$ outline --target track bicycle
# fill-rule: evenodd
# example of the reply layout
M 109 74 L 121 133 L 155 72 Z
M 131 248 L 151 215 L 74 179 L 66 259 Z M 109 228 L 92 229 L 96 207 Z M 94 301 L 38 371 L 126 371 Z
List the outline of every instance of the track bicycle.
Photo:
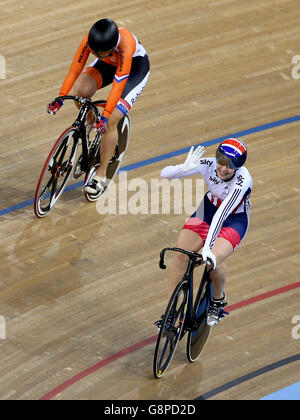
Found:
M 100 154 L 101 134 L 97 132 L 93 140 L 87 133 L 85 122 L 89 112 L 93 113 L 95 121 L 100 121 L 101 114 L 98 109 L 100 107 L 104 108 L 106 102 L 102 100 L 92 101 L 90 99 L 81 97 L 68 95 L 55 98 L 54 101 L 63 100 L 72 100 L 81 104 L 81 107 L 74 123 L 62 133 L 53 146 L 46 160 L 40 175 L 36 189 L 34 201 L 34 211 L 37 217 L 41 218 L 47 215 L 53 208 L 65 189 L 68 181 L 72 178 L 76 180 L 84 175 L 84 180 L 83 187 L 85 187 L 93 176 L 100 163 Z M 127 149 L 130 136 L 130 118 L 126 115 L 120 121 L 118 125 L 118 143 L 115 152 L 110 161 L 106 174 L 108 181 L 104 190 L 96 194 L 84 193 L 86 200 L 92 202 L 96 201 L 104 192 L 109 186 L 117 174 Z M 81 147 L 81 154 L 77 160 L 77 153 Z
M 179 341 L 188 333 L 186 351 L 188 360 L 192 363 L 196 361 L 199 357 L 204 348 L 212 329 L 207 323 L 207 315 L 213 293 L 213 288 L 210 273 L 213 266 L 206 263 L 195 300 L 193 286 L 194 285 L 193 276 L 194 269 L 199 266 L 205 264 L 200 254 L 178 248 L 165 248 L 161 251 L 159 265 L 161 269 L 166 269 L 164 262 L 165 252 L 170 251 L 179 252 L 189 256 L 188 266 L 185 274 L 176 287 L 170 299 L 163 317 L 155 348 L 153 364 L 153 373 L 156 378 L 161 378 L 170 364 Z M 221 309 L 220 316 L 223 317 L 226 312 Z

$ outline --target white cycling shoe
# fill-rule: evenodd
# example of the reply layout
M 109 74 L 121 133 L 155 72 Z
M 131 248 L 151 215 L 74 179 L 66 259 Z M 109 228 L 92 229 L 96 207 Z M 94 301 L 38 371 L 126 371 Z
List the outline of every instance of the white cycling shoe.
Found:
M 90 194 L 97 194 L 104 191 L 106 187 L 107 183 L 107 178 L 105 177 L 100 177 L 96 175 L 94 175 L 92 179 L 89 182 L 84 189 L 84 191 Z
M 228 314 L 228 312 L 224 311 L 224 307 L 227 306 L 226 296 L 224 293 L 224 298 L 219 300 L 212 299 L 210 303 L 210 306 L 208 311 L 207 320 L 207 325 L 211 327 L 212 327 L 218 324 L 221 318 L 223 318 L 225 314 Z

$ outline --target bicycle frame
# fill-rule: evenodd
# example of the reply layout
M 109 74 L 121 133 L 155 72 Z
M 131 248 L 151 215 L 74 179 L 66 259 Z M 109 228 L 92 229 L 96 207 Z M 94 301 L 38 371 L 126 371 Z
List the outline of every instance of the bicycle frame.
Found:
M 83 171 L 87 171 L 91 163 L 91 160 L 98 152 L 102 135 L 98 133 L 97 134 L 90 148 L 87 141 L 85 121 L 88 112 L 92 110 L 94 114 L 97 123 L 99 121 L 101 116 L 97 108 L 99 106 L 105 107 L 104 106 L 106 102 L 100 100 L 93 102 L 89 99 L 76 96 L 67 95 L 58 97 L 53 101 L 64 100 L 73 100 L 81 104 L 81 107 L 75 121 L 72 125 L 78 129 L 78 135 L 82 140 L 82 161 L 81 166 Z
M 197 304 L 200 299 L 205 285 L 208 281 L 209 286 L 211 286 L 211 280 L 209 274 L 213 268 L 208 269 L 206 266 L 201 280 L 199 286 L 195 301 L 194 298 L 194 284 L 193 273 L 195 268 L 203 264 L 203 260 L 202 255 L 195 252 L 188 251 L 178 248 L 166 248 L 161 251 L 160 257 L 160 261 L 159 265 L 161 269 L 165 269 L 166 267 L 164 263 L 164 256 L 167 251 L 173 251 L 182 253 L 189 256 L 188 266 L 184 275 L 183 280 L 186 280 L 188 283 L 189 291 L 189 295 L 188 308 L 184 324 L 183 333 L 182 337 L 187 331 L 195 331 L 205 315 L 204 311 L 197 320 L 197 315 L 195 312 Z M 209 287 L 208 292 L 208 301 L 210 301 L 212 296 L 212 287 Z

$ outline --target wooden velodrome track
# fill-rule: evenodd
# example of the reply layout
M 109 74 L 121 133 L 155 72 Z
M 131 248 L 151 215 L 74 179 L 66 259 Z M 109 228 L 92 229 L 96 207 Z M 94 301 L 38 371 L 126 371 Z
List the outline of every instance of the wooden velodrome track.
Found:
M 300 53 L 299 0 L 218 0 L 143 0 L 99 2 L 94 0 L 37 1 L 2 0 L 1 4 L 0 53 L 6 60 L 6 79 L 0 79 L 1 98 L 0 184 L 0 314 L 6 325 L 6 339 L 0 340 L 0 398 L 16 400 L 29 399 L 100 399 L 172 400 L 204 398 L 217 399 L 258 399 L 299 381 L 299 340 L 292 336 L 293 320 L 300 312 L 299 254 L 300 248 L 299 123 L 299 103 L 300 81 L 294 77 L 292 58 Z M 86 203 L 80 188 L 65 193 L 53 211 L 44 219 L 38 220 L 34 215 L 31 201 L 43 163 L 55 139 L 72 122 L 76 109 L 69 103 L 54 118 L 45 113 L 46 104 L 56 96 L 82 38 L 93 22 L 102 17 L 109 17 L 136 33 L 151 57 L 151 74 L 148 85 L 131 112 L 132 126 L 131 142 L 124 165 L 128 165 L 207 141 L 207 156 L 214 154 L 218 137 L 246 131 L 245 138 L 249 151 L 247 165 L 254 179 L 251 227 L 243 244 L 228 264 L 229 274 L 227 292 L 231 313 L 214 331 L 200 360 L 191 366 L 186 360 L 185 343 L 180 344 L 170 368 L 161 380 L 153 379 L 152 372 L 155 330 L 153 322 L 159 318 L 166 304 L 166 273 L 158 269 L 158 255 L 163 247 L 176 245 L 178 233 L 188 214 L 98 214 L 95 204 Z M 128 170 L 128 181 L 141 177 L 150 185 L 152 179 L 158 179 L 162 167 L 183 162 L 185 154 Z

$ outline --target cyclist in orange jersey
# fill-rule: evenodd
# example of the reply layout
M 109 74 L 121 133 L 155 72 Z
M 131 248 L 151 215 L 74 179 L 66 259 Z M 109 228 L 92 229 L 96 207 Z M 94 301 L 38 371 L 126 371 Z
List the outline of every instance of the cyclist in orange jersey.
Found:
M 85 189 L 88 193 L 95 194 L 103 190 L 106 184 L 106 170 L 117 145 L 118 135 L 117 126 L 122 117 L 127 114 L 143 90 L 148 80 L 150 72 L 150 65 L 148 56 L 144 48 L 132 32 L 126 29 L 119 27 L 110 19 L 101 19 L 94 24 L 88 34 L 86 34 L 76 53 L 68 73 L 61 88 L 59 97 L 67 95 L 74 85 L 74 95 L 82 97 L 90 98 L 100 89 L 112 83 L 112 88 L 107 100 L 101 119 L 97 124 L 93 119 L 93 115 L 89 115 L 87 122 L 88 134 L 94 125 L 95 130 L 103 134 L 101 145 L 101 161 L 96 173 Z M 62 107 L 63 101 L 48 104 L 48 112 L 53 115 Z M 90 53 L 97 57 L 88 67 L 84 68 Z

